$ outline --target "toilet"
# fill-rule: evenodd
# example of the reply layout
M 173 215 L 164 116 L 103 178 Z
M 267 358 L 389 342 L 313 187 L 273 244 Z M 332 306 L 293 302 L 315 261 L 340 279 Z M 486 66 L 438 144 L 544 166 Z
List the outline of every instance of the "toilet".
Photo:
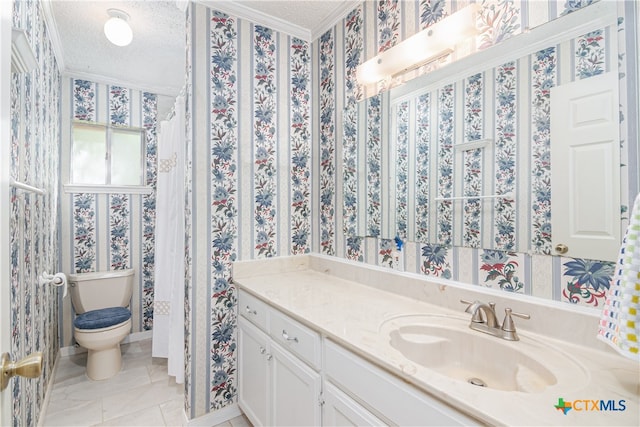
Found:
M 88 350 L 86 374 L 91 380 L 104 380 L 112 377 L 121 370 L 121 357 L 120 342 L 131 332 L 131 313 L 128 308 L 132 294 L 134 273 L 133 269 L 111 271 L 69 274 L 69 290 L 73 307 L 77 315 L 74 321 L 74 336 L 78 344 Z

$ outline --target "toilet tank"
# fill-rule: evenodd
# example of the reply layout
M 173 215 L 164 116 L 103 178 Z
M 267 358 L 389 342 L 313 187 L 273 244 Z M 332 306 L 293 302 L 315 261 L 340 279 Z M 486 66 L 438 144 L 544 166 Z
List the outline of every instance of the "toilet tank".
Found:
M 73 306 L 76 313 L 81 314 L 93 310 L 111 307 L 125 307 L 129 306 L 133 288 L 134 269 L 126 269 L 101 272 L 68 274 L 69 290 Z

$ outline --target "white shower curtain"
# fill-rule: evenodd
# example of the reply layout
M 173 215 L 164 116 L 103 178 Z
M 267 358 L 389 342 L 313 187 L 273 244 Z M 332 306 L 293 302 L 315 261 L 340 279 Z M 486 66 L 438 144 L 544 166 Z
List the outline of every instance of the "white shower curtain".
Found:
M 152 357 L 168 358 L 168 374 L 175 377 L 176 383 L 184 383 L 184 226 L 184 164 L 185 130 L 185 98 L 180 96 L 176 99 L 174 116 L 168 121 L 161 121 L 158 139 L 158 170 L 156 204 L 154 312 L 152 350 Z

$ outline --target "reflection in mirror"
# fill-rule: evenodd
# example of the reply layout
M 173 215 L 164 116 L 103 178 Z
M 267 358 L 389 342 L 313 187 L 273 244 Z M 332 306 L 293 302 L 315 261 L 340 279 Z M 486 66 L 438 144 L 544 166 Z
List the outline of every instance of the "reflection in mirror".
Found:
M 602 13 L 598 20 L 589 18 L 595 12 L 578 11 L 563 22 L 551 22 L 487 50 L 462 59 L 390 91 L 390 114 L 381 116 L 390 119 L 390 146 L 388 175 L 391 182 L 389 205 L 382 205 L 382 213 L 392 220 L 383 224 L 387 235 L 397 235 L 409 241 L 450 246 L 548 254 L 554 254 L 551 242 L 551 211 L 550 124 L 553 114 L 550 108 L 550 88 L 613 70 L 616 65 L 617 45 L 606 42 L 606 35 L 615 33 L 615 13 Z M 572 67 L 571 75 L 560 71 Z M 575 20 L 575 25 L 568 25 L 569 18 Z M 582 59 L 586 53 L 591 59 Z

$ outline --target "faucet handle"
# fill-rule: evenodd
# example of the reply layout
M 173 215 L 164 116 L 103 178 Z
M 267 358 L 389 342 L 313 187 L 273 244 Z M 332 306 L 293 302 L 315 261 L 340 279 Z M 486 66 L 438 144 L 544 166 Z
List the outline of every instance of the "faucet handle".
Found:
M 511 308 L 505 308 L 505 316 L 501 330 L 502 329 L 505 333 L 505 339 L 512 340 L 518 340 L 519 338 L 517 337 L 515 325 L 513 321 L 512 316 L 514 316 L 525 319 L 530 319 L 530 315 L 516 312 L 513 312 Z
M 460 302 L 468 305 L 466 309 L 465 310 L 466 313 L 468 313 L 472 314 L 472 319 L 470 320 L 474 323 L 484 323 L 482 316 L 480 311 L 471 307 L 480 305 L 480 301 L 476 300 L 472 302 L 467 300 L 461 299 Z

